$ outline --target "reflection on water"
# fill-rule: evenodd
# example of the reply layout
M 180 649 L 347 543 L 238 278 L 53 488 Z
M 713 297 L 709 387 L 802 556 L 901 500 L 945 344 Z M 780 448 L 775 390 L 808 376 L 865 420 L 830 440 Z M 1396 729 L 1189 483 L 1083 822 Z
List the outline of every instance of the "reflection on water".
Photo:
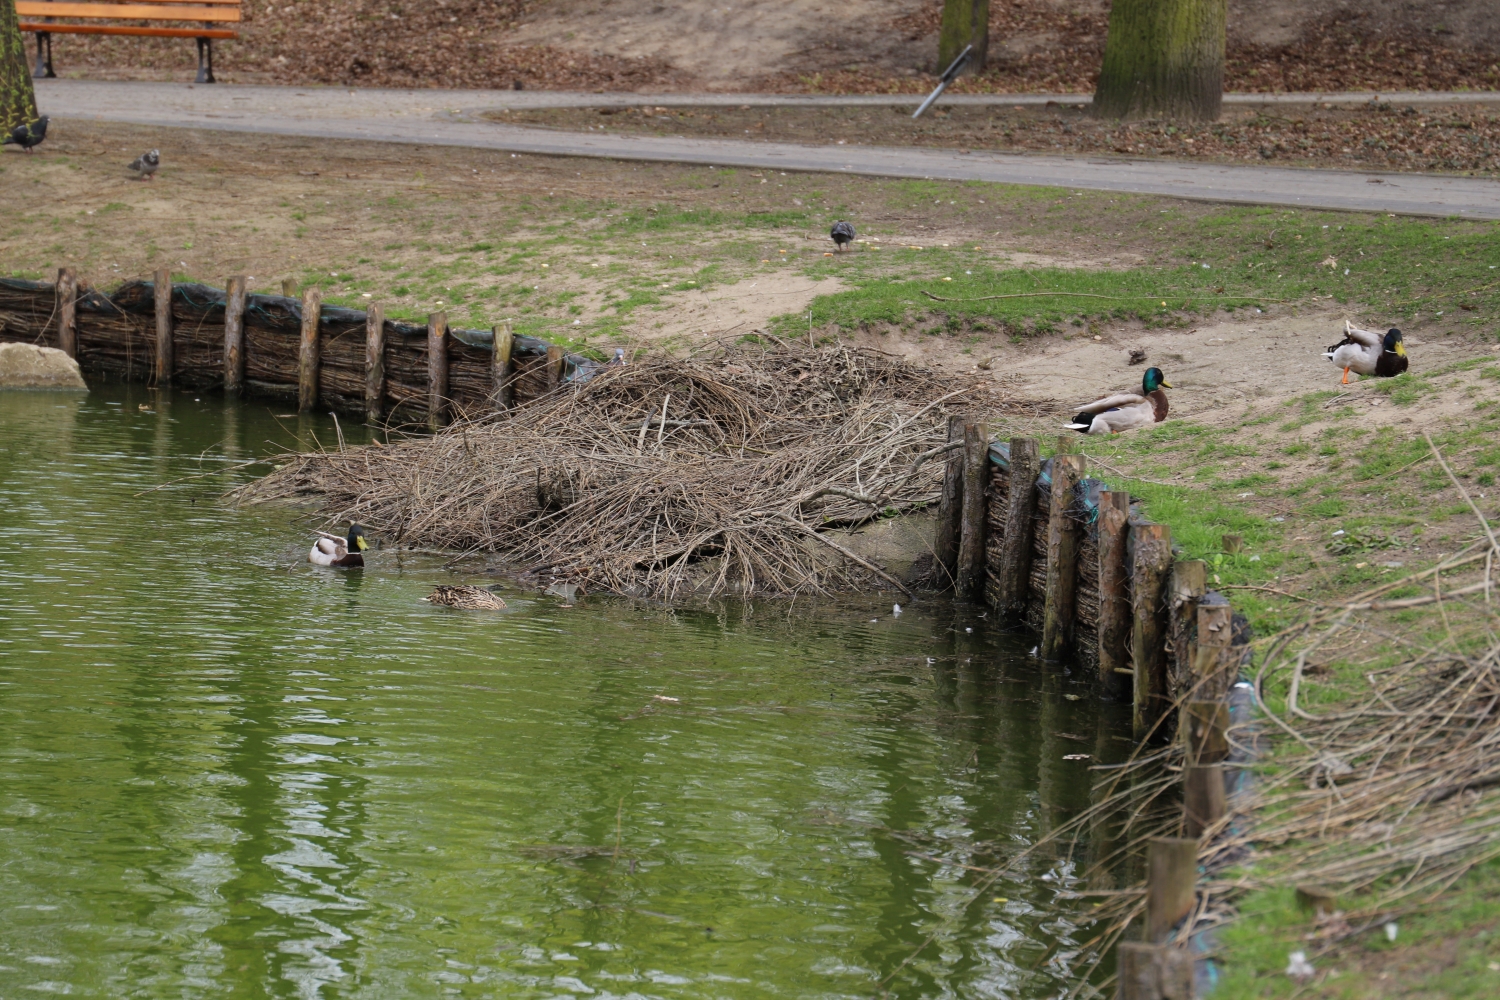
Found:
M 1072 903 L 1056 899 L 1087 859 L 1039 850 L 993 886 L 974 870 L 1007 859 L 1088 805 L 1088 760 L 1119 760 L 1123 719 L 1097 708 L 1086 686 L 1025 660 L 1026 641 L 991 628 L 980 610 L 925 601 L 894 618 L 887 603 L 724 605 L 690 612 L 597 597 L 575 605 L 515 592 L 504 614 L 459 613 L 420 602 L 433 582 L 454 582 L 439 561 L 379 550 L 362 573 L 313 568 L 304 561 L 311 538 L 286 510 L 227 510 L 216 497 L 255 470 L 236 467 L 279 446 L 337 442 L 331 421 L 287 418 L 264 406 L 108 385 L 87 396 L 0 392 L 0 985 L 0 996 L 46 991 L 99 996 L 471 997 L 870 997 L 884 981 L 894 997 L 1055 996 L 1064 959 L 1081 944 Z

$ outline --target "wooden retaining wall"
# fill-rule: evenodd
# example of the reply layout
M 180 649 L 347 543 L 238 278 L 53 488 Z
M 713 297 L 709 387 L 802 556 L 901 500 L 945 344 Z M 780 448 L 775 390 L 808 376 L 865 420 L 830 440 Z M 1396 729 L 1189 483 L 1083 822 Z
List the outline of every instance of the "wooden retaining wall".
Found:
M 983 600 L 1003 615 L 1039 634 L 1038 655 L 1092 674 L 1104 695 L 1133 703 L 1136 735 L 1164 738 L 1178 730 L 1178 712 L 1185 703 L 1224 699 L 1249 657 L 1249 629 L 1222 594 L 1208 589 L 1206 563 L 1175 558 L 1168 527 L 1143 519 L 1128 494 L 1086 474 L 1087 457 L 1072 453 L 1077 437 L 1059 438 L 1057 454 L 1043 462 L 1035 439 L 1021 438 L 991 443 L 983 455 L 985 492 L 981 517 L 963 502 L 973 456 L 957 443 L 977 426 L 956 418 L 950 429 L 951 449 L 935 547 L 937 563 L 953 572 L 960 595 Z M 980 535 L 984 568 L 980 586 L 967 581 L 954 538 L 971 545 Z M 1224 536 L 1226 552 L 1238 549 L 1238 537 Z M 1067 493 L 1054 498 L 1054 488 L 1060 481 Z
M 443 313 L 434 314 L 424 326 L 384 318 L 373 305 L 369 312 L 322 304 L 316 288 L 299 297 L 244 293 L 244 278 L 232 279 L 225 288 L 193 283 L 170 283 L 170 309 L 157 314 L 156 284 L 171 277 L 159 274 L 155 281 L 132 281 L 107 294 L 81 283 L 70 269 L 63 269 L 54 283 L 0 278 L 0 341 L 18 341 L 65 349 L 85 370 L 129 379 L 201 389 L 224 385 L 229 391 L 297 400 L 302 409 L 323 408 L 381 418 L 439 423 L 532 399 L 598 365 L 594 360 L 569 354 L 537 338 L 511 335 L 506 327 L 480 331 L 449 326 Z M 226 312 L 232 298 L 242 319 L 226 330 Z M 314 316 L 315 338 L 304 344 L 304 316 Z M 500 364 L 494 348 L 498 339 L 502 345 Z M 307 383 L 299 396 L 299 380 Z

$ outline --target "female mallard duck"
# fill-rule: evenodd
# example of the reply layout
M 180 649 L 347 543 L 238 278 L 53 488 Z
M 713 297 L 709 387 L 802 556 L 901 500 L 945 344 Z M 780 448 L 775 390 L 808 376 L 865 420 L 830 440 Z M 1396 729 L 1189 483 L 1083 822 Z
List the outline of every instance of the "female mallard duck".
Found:
M 501 610 L 507 607 L 506 603 L 494 593 L 485 588 L 474 586 L 438 586 L 425 600 L 434 604 L 468 610 Z
M 1146 426 L 1166 420 L 1168 412 L 1168 400 L 1162 388 L 1172 388 L 1159 368 L 1151 367 L 1144 372 L 1141 394 L 1127 393 L 1112 395 L 1085 406 L 1066 428 L 1089 434 L 1109 434 Z
M 1350 371 L 1366 376 L 1393 377 L 1408 370 L 1409 360 L 1405 351 L 1402 332 L 1394 327 L 1384 335 L 1355 328 L 1346 320 L 1345 339 L 1338 344 L 1330 346 L 1324 356 L 1330 358 L 1335 365 L 1344 369 L 1342 384 L 1348 384 Z
M 325 534 L 317 540 L 308 555 L 308 560 L 318 566 L 350 568 L 365 566 L 362 552 L 369 547 L 363 531 L 357 524 L 352 524 L 346 539 L 340 539 L 335 536 Z

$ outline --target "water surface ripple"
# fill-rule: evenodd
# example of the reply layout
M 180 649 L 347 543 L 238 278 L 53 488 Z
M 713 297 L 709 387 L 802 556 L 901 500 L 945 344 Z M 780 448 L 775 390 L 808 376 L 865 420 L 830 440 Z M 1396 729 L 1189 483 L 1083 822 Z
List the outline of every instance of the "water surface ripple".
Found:
M 1088 760 L 1119 760 L 1123 720 L 1095 705 L 1087 686 L 1025 658 L 1025 640 L 992 628 L 980 609 L 926 601 L 896 618 L 887 602 L 729 604 L 688 611 L 591 596 L 573 605 L 516 590 L 503 614 L 459 613 L 420 602 L 433 583 L 461 581 L 436 558 L 381 549 L 362 573 L 317 569 L 303 560 L 312 536 L 289 510 L 231 510 L 216 498 L 256 470 L 235 467 L 276 447 L 337 440 L 331 421 L 291 418 L 271 407 L 110 385 L 86 395 L 0 392 L 0 996 L 48 992 L 101 997 L 871 997 L 1040 997 L 1057 995 L 1065 958 L 1081 945 L 1077 901 L 1060 900 L 1093 848 L 1038 851 L 993 886 L 976 870 L 1007 860 L 1088 804 Z

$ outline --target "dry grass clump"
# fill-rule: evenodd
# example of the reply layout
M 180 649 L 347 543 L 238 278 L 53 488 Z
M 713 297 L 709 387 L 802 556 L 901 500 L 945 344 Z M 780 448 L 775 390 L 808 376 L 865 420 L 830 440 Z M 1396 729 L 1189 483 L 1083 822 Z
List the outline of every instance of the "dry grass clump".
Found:
M 298 455 L 267 477 L 238 492 L 239 500 L 258 502 L 312 497 L 331 522 L 355 521 L 405 545 L 500 554 L 519 574 L 574 582 L 593 589 L 650 596 L 819 593 L 868 585 L 875 577 L 901 588 L 883 569 L 854 555 L 822 531 L 919 508 L 938 500 L 946 440 L 946 418 L 953 408 L 1002 407 L 1006 403 L 969 376 L 942 375 L 866 351 L 787 348 L 771 352 L 735 351 L 712 359 L 659 357 L 610 368 L 505 414 L 455 425 L 437 435 L 394 444 Z

